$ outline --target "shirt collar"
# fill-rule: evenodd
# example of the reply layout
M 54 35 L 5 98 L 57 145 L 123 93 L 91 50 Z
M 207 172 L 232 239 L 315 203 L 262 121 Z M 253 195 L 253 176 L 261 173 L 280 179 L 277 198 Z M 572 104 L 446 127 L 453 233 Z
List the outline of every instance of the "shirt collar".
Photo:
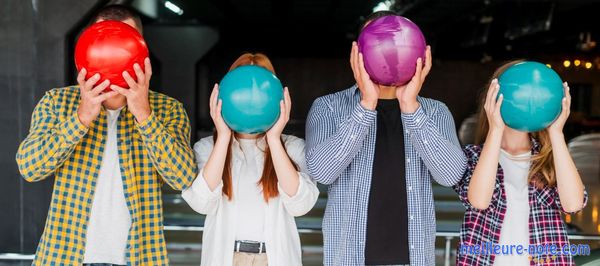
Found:
M 240 156 L 243 152 L 241 149 L 239 140 L 235 137 L 233 137 L 232 143 L 232 147 L 234 156 Z M 266 146 L 266 140 L 265 136 L 262 136 L 256 139 L 256 143 L 259 149 L 263 151 L 265 150 Z

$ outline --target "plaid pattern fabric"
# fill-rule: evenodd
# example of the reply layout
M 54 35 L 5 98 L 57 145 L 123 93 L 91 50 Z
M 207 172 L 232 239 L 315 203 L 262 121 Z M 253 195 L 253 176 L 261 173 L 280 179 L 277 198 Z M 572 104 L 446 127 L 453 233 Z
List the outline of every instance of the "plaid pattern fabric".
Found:
M 82 265 L 87 225 L 106 138 L 106 114 L 103 108 L 98 118 L 87 128 L 78 121 L 77 112 L 79 101 L 79 88 L 75 86 L 50 90 L 40 101 L 33 112 L 30 132 L 19 148 L 16 158 L 22 177 L 30 182 L 42 180 L 54 173 L 55 179 L 53 193 L 44 231 L 38 246 L 33 265 Z M 190 130 L 189 121 L 181 103 L 162 94 L 150 91 L 149 98 L 152 114 L 140 125 L 126 107 L 120 112 L 117 134 L 119 160 L 126 201 L 132 220 L 128 241 L 126 256 L 129 265 L 167 265 L 168 261 L 163 233 L 161 187 L 164 181 L 174 188 L 180 190 L 190 185 L 197 173 L 194 154 L 189 144 Z
M 501 230 L 507 207 L 507 203 L 504 185 L 504 177 L 502 168 L 498 165 L 496 182 L 490 206 L 484 210 L 475 209 L 469 202 L 467 196 L 469 183 L 479 159 L 482 149 L 481 145 L 467 145 L 464 149 L 468 162 L 464 178 L 454 187 L 466 208 L 464 219 L 461 229 L 461 236 L 457 254 L 457 265 L 471 266 L 476 265 L 493 265 L 494 254 L 466 254 L 460 252 L 461 246 L 470 247 L 487 243 L 499 244 Z M 555 244 L 560 248 L 569 242 L 564 224 L 561 217 L 561 211 L 564 212 L 559 199 L 557 187 L 546 187 L 539 189 L 530 183 L 529 188 L 529 204 L 530 208 L 529 223 L 530 245 L 542 246 Z M 574 265 L 572 256 L 563 254 L 557 255 L 535 254 L 530 259 L 530 265 Z M 532 138 L 532 154 L 538 153 L 540 148 L 539 142 Z M 584 201 L 584 207 L 588 197 L 586 191 Z
M 342 91 L 321 97 L 314 102 L 307 119 L 306 135 L 307 139 L 307 165 L 309 172 L 318 182 L 328 185 L 328 199 L 323 222 L 324 246 L 324 265 L 364 265 L 364 253 L 366 234 L 369 197 L 376 137 L 376 111 L 365 110 L 360 104 L 360 94 L 356 86 Z M 457 183 L 462 176 L 466 166 L 466 160 L 457 140 L 453 118 L 444 103 L 424 98 L 418 98 L 421 106 L 414 114 L 402 114 L 404 133 L 407 194 L 400 194 L 398 199 L 408 198 L 410 265 L 435 265 L 434 246 L 436 230 L 431 178 L 444 186 L 451 186 Z

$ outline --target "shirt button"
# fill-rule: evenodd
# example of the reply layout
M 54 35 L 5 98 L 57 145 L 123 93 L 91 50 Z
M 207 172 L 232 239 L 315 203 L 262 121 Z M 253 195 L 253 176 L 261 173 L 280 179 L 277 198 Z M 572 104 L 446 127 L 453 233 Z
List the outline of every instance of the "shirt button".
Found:
M 420 118 L 417 118 L 416 121 L 417 123 L 420 122 Z
M 429 141 L 425 140 L 424 139 L 423 144 L 427 144 L 426 145 L 429 143 L 427 142 Z
M 410 158 L 406 158 L 406 162 L 409 163 L 410 163 Z
M 352 135 L 351 134 L 350 139 L 354 139 L 355 137 L 355 135 Z
M 363 116 L 362 112 L 361 114 L 360 112 L 358 115 L 359 118 L 362 118 Z
M 410 220 L 414 220 L 414 216 L 412 215 L 410 215 Z
M 408 186 L 408 191 L 412 191 L 412 186 Z
M 414 245 L 411 245 L 410 248 L 413 249 L 414 249 Z
M 498 188 L 499 186 L 499 184 L 496 184 L 495 187 Z

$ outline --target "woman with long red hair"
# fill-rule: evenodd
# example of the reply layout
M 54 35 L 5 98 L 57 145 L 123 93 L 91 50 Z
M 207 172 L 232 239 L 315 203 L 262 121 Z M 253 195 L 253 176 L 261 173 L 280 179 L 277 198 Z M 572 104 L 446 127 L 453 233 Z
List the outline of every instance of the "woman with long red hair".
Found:
M 586 205 L 587 195 L 583 184 L 568 150 L 563 133 L 563 128 L 568 118 L 571 100 L 567 83 L 563 83 L 565 95 L 562 101 L 562 112 L 554 122 L 546 129 L 530 133 L 518 131 L 506 126 L 500 113 L 503 97 L 499 92 L 498 77 L 511 66 L 522 61 L 513 61 L 502 66 L 494 73 L 488 89 L 482 95 L 476 144 L 468 145 L 464 148 L 467 158 L 467 169 L 462 180 L 454 187 L 466 208 L 457 255 L 457 265 L 463 266 L 488 265 L 574 265 L 567 235 L 561 213 L 574 213 L 579 211 Z
M 319 195 L 319 191 L 314 180 L 306 174 L 304 147 L 304 140 L 293 136 L 281 134 L 289 119 L 291 107 L 291 102 L 287 87 L 284 91 L 284 99 L 280 104 L 280 115 L 276 123 L 267 132 L 259 134 L 245 134 L 234 132 L 227 126 L 221 115 L 222 102 L 218 99 L 219 85 L 215 85 L 210 98 L 210 111 L 216 130 L 214 136 L 201 139 L 193 146 L 200 171 L 192 186 L 182 192 L 182 196 L 195 211 L 206 215 L 203 237 L 201 265 L 301 265 L 301 250 L 299 237 L 294 217 L 303 215 L 312 209 Z M 270 61 L 265 55 L 245 53 L 230 66 L 230 71 L 242 65 L 256 65 L 275 73 L 274 69 Z

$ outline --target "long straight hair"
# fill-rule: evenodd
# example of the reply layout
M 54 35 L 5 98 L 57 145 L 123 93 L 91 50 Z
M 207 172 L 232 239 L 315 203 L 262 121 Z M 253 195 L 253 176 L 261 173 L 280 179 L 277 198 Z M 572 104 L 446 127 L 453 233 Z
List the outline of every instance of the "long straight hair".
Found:
M 272 160 L 271 153 L 267 143 L 265 141 L 264 160 L 263 171 L 260 179 L 257 185 L 261 185 L 264 199 L 267 203 L 271 197 L 272 198 L 279 196 L 278 187 L 278 181 Z M 275 74 L 274 66 L 266 55 L 259 53 L 244 53 L 233 63 L 229 69 L 230 71 L 240 66 L 247 65 L 256 65 L 264 68 Z M 223 187 L 222 192 L 226 195 L 229 200 L 233 200 L 232 175 L 231 167 L 233 138 L 232 137 L 228 146 L 228 150 L 225 161 L 225 166 L 223 170 Z M 258 136 L 257 140 L 265 136 L 263 132 Z M 215 130 L 213 137 L 216 141 L 217 133 Z M 292 163 L 297 171 L 298 169 L 297 165 Z
M 551 144 L 549 135 L 546 129 L 544 129 L 539 131 L 530 133 L 530 137 L 534 138 L 539 142 L 540 148 L 539 152 L 532 157 L 531 162 L 531 167 L 528 176 L 528 182 L 539 188 L 546 186 L 552 187 L 556 185 L 556 177 Z M 487 91 L 492 80 L 496 79 L 510 67 L 516 64 L 523 62 L 525 60 L 515 60 L 504 64 L 497 69 L 482 91 L 479 98 L 480 106 L 479 104 L 478 123 L 477 130 L 475 139 L 475 143 L 480 145 L 484 143 L 489 130 L 489 125 L 484 107 Z

